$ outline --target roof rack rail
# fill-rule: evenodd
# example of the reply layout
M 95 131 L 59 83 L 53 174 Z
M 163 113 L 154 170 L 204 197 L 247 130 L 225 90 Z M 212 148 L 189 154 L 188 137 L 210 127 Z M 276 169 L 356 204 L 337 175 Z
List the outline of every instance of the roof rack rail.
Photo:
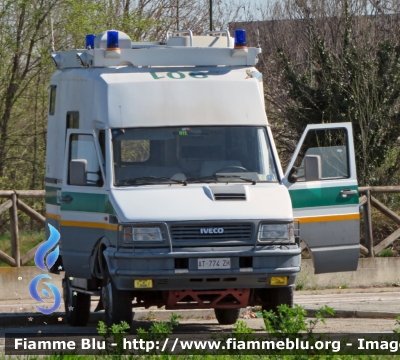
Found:
M 210 35 L 214 36 L 221 35 L 226 35 L 227 39 L 227 46 L 229 49 L 231 40 L 230 34 L 228 30 L 215 30 L 213 31 L 208 31 L 203 34 L 206 35 Z
M 193 45 L 193 34 L 191 30 L 175 30 L 177 31 L 173 31 L 172 36 L 177 36 L 183 34 L 188 34 L 190 38 L 190 47 L 194 46 Z M 168 31 L 166 41 L 167 43 L 170 36 L 171 36 L 169 32 Z

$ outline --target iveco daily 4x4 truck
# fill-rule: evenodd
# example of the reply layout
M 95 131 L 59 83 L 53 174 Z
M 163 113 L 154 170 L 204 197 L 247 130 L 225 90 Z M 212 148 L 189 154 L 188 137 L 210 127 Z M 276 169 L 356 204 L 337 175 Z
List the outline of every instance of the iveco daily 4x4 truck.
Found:
M 275 309 L 278 304 L 293 304 L 293 287 L 300 268 L 300 237 L 311 250 L 316 273 L 356 270 L 359 256 L 359 211 L 355 159 L 351 123 L 309 125 L 305 130 L 286 172 L 282 170 L 265 111 L 262 76 L 255 68 L 261 49 L 246 47 L 244 31 L 236 31 L 233 39 L 227 31 L 194 36 L 189 30 L 172 34 L 165 43 L 132 43 L 128 35 L 111 29 L 96 36 L 87 36 L 87 49 L 51 53 L 57 70 L 51 79 L 48 124 L 46 175 L 46 221 L 61 233 L 60 256 L 54 268 L 66 271 L 63 286 L 66 316 L 69 324 L 76 326 L 87 325 L 91 296 L 101 296 L 96 310 L 104 309 L 107 324 L 132 321 L 132 308 L 156 306 L 171 309 L 213 308 L 220 324 L 235 323 L 240 309 L 249 305 L 260 305 L 265 309 Z

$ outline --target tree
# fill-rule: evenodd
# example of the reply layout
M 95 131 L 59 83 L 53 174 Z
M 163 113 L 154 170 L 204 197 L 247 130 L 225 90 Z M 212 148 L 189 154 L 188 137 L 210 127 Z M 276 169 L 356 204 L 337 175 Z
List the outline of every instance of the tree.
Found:
M 352 122 L 354 134 L 357 160 L 357 171 L 360 184 L 367 185 L 388 184 L 399 170 L 397 144 L 400 130 L 399 113 L 400 44 L 399 39 L 400 16 L 392 11 L 400 5 L 397 1 L 387 2 L 377 9 L 360 0 L 331 0 L 321 1 L 287 0 L 269 10 L 269 15 L 276 19 L 264 22 L 264 44 L 268 44 L 270 49 L 267 55 L 261 59 L 261 68 L 267 81 L 267 112 L 277 131 L 276 139 L 283 154 L 292 152 L 295 145 L 306 125 L 311 123 Z
M 48 110 L 48 93 L 50 78 L 55 70 L 50 54 L 53 36 L 56 50 L 65 50 L 85 47 L 85 35 L 89 33 L 97 34 L 108 29 L 116 29 L 126 32 L 133 41 L 164 41 L 168 33 L 176 29 L 178 15 L 181 28 L 191 29 L 198 34 L 208 29 L 208 0 L 87 0 L 83 1 L 69 0 L 0 0 L 0 141 L 0 189 L 44 189 L 46 129 Z M 215 28 L 223 28 L 236 16 L 241 13 L 241 6 L 250 0 L 247 0 L 222 0 L 214 0 Z M 44 213 L 44 205 L 42 201 L 33 201 L 29 204 Z M 7 220 L 7 214 L 1 214 L 0 219 L 0 228 Z

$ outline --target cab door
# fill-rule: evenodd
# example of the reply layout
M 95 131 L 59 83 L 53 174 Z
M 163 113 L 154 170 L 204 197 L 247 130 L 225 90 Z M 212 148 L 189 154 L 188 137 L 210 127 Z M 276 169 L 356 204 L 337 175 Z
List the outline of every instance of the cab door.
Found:
M 332 272 L 353 271 L 357 269 L 359 254 L 359 201 L 352 127 L 351 123 L 337 123 L 331 124 L 307 125 L 286 171 L 284 182 L 288 188 L 292 202 L 294 219 L 300 221 L 300 235 L 311 250 L 316 274 Z
M 64 165 L 64 171 L 60 202 L 60 230 L 62 241 L 61 252 L 65 271 L 72 277 L 91 278 L 89 260 L 95 244 L 104 234 L 105 229 L 109 227 L 108 220 L 108 193 L 104 181 L 104 160 L 95 131 L 74 130 L 68 129 Z M 71 166 L 73 161 L 85 161 L 86 167 L 81 181 L 77 181 L 77 171 Z

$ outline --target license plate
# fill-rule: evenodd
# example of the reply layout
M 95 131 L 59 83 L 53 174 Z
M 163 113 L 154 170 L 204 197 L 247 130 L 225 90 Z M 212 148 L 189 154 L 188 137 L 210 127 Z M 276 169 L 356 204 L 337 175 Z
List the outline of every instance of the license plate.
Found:
M 140 280 L 134 280 L 134 287 L 137 288 L 152 288 L 153 286 L 153 281 L 150 279 L 145 279 L 147 280 L 142 279 Z
M 198 259 L 198 269 L 230 269 L 231 267 L 230 258 L 201 258 L 203 259 Z

